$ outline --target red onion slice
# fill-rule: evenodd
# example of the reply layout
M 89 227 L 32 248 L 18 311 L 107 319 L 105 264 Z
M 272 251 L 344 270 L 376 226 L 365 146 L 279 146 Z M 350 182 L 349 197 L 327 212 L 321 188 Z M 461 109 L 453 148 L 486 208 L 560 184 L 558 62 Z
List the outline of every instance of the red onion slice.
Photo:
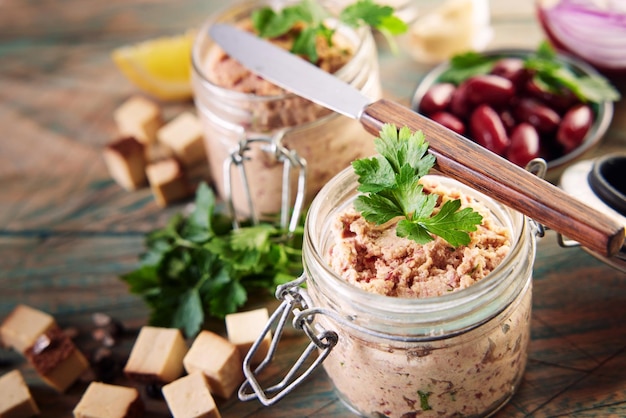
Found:
M 540 17 L 548 36 L 557 43 L 557 47 L 564 49 L 590 63 L 603 69 L 614 70 L 626 68 L 626 7 L 624 2 L 577 0 L 562 0 L 558 3 L 542 1 L 538 2 Z

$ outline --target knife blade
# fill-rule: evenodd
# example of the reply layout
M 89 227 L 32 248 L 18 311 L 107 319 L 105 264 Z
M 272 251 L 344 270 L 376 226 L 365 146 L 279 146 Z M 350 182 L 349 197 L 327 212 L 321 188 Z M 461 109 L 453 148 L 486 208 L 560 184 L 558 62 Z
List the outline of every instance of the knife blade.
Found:
M 213 24 L 209 30 L 210 37 L 228 54 L 254 73 L 282 88 L 341 114 L 358 120 L 369 133 L 377 136 L 385 122 L 399 127 L 406 126 L 413 131 L 421 130 L 430 144 L 429 150 L 436 158 L 436 170 L 473 188 L 518 211 L 603 256 L 610 257 L 620 251 L 625 239 L 624 226 L 597 210 L 586 205 L 555 186 L 462 136 L 396 102 L 384 99 L 372 100 L 350 85 L 301 58 L 251 33 L 226 24 Z

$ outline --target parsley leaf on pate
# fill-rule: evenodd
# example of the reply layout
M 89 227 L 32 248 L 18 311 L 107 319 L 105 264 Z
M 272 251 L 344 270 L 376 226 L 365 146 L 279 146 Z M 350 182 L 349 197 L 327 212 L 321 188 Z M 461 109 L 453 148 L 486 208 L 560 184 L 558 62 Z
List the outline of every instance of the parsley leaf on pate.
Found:
M 188 216 L 175 214 L 164 227 L 148 234 L 145 239 L 146 252 L 141 256 L 139 268 L 120 277 L 129 287 L 129 291 L 143 298 L 150 310 L 150 325 L 178 328 L 188 337 L 195 336 L 209 317 L 222 318 L 227 314 L 235 312 L 246 303 L 249 294 L 261 292 L 273 293 L 277 285 L 292 280 L 302 273 L 301 250 L 302 226 L 297 229 L 292 240 L 286 241 L 284 231 L 272 225 L 263 224 L 232 229 L 232 221 L 217 210 L 214 192 L 203 182 L 197 189 L 194 209 Z
M 291 52 L 305 56 L 314 64 L 318 59 L 316 40 L 318 36 L 324 37 L 330 46 L 335 30 L 326 25 L 325 21 L 331 14 L 314 0 L 302 0 L 295 4 L 276 10 L 268 6 L 255 11 L 252 15 L 253 27 L 262 38 L 274 38 L 286 34 L 298 25 L 300 29 L 296 37 Z M 408 28 L 407 24 L 399 18 L 393 15 L 394 11 L 392 7 L 379 5 L 370 0 L 359 0 L 354 3 L 345 7 L 339 14 L 339 20 L 345 24 L 354 27 L 366 25 L 378 30 L 383 34 L 391 46 L 395 49 L 395 45 L 392 41 L 392 36 L 406 32 Z
M 469 231 L 475 231 L 483 216 L 469 208 L 460 209 L 461 203 L 458 199 L 446 201 L 436 214 L 432 215 L 439 199 L 438 194 L 427 194 L 423 192 L 423 187 L 419 182 L 420 178 L 427 174 L 434 165 L 435 157 L 427 152 L 429 146 L 420 130 L 413 134 L 407 126 L 398 130 L 394 125 L 384 124 L 379 137 L 374 140 L 378 156 L 356 160 L 351 164 L 359 179 L 360 186 L 358 190 L 364 194 L 358 196 L 353 205 L 365 219 L 378 225 L 383 224 L 397 217 L 402 217 L 396 228 L 397 235 L 413 240 L 421 245 L 433 240 L 433 234 L 441 237 L 453 246 L 466 245 L 470 242 Z

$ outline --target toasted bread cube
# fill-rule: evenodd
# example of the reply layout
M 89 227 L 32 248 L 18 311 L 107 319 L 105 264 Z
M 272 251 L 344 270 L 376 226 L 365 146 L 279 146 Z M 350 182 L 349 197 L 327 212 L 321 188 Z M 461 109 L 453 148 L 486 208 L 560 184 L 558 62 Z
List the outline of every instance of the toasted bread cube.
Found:
M 144 326 L 140 331 L 131 351 L 129 358 L 124 368 L 124 373 L 131 379 L 144 382 L 165 384 L 174 381 L 183 374 L 183 359 L 188 350 L 187 345 L 179 329 Z
M 27 348 L 25 352 L 25 356 L 44 382 L 55 389 L 60 393 L 65 392 L 90 366 L 87 360 L 79 349 L 75 346 L 73 342 L 63 331 L 58 328 L 53 328 L 40 336 L 31 347 Z
M 148 164 L 175 157 L 173 150 L 166 145 L 159 142 L 155 142 L 145 148 L 145 153 L 146 159 Z
M 79 402 L 73 410 L 73 414 L 75 418 L 133 418 L 143 416 L 145 409 L 144 404 L 137 389 L 129 387 L 115 385 L 98 382 L 92 382 L 82 396 Z
M 158 141 L 166 145 L 173 150 L 178 159 L 186 166 L 190 166 L 201 161 L 206 161 L 206 156 L 201 123 L 195 115 L 189 112 L 184 112 L 160 128 L 157 132 L 157 137 Z
M 114 111 L 114 119 L 117 125 L 118 130 L 121 135 L 134 137 L 139 141 L 145 144 L 153 143 L 156 139 L 156 133 L 163 124 L 163 120 L 161 111 L 157 104 L 150 100 L 141 96 L 133 96 L 126 101 Z
M 36 403 L 32 397 L 29 389 L 25 382 L 21 373 L 19 370 L 13 370 L 0 377 L 0 404 L 0 417 L 7 418 L 25 418 L 39 415 L 40 411 Z
M 166 385 L 161 389 L 171 414 L 175 418 L 222 418 L 211 394 L 209 385 L 206 377 L 203 373 L 198 371 L 190 374 Z
M 226 339 L 219 335 L 207 330 L 203 330 L 198 334 L 183 361 L 185 369 L 190 374 L 198 371 L 203 372 L 208 379 L 210 388 L 212 393 L 226 399 L 230 397 L 235 391 L 243 380 L 242 361 L 237 347 Z
M 267 308 L 261 308 L 245 312 L 239 312 L 226 315 L 225 320 L 226 328 L 229 341 L 237 346 L 243 360 L 253 344 L 261 334 L 268 322 L 269 316 Z M 263 338 L 256 352 L 251 360 L 251 364 L 259 364 L 265 357 L 270 347 L 272 335 L 269 331 Z
M 57 327 L 55 319 L 49 314 L 26 305 L 18 304 L 4 320 L 0 326 L 0 339 L 6 348 L 12 348 L 22 354 L 29 347 L 33 345 L 37 338 L 50 329 Z
M 103 156 L 105 163 L 112 178 L 122 187 L 126 190 L 131 191 L 135 190 L 145 185 L 147 181 L 146 172 L 146 153 L 144 145 L 138 141 L 133 137 L 125 137 L 108 144 L 103 151 Z
M 182 168 L 176 159 L 171 158 L 148 164 L 146 171 L 150 186 L 157 205 L 164 207 L 171 203 L 185 198 L 193 194 L 193 190 Z

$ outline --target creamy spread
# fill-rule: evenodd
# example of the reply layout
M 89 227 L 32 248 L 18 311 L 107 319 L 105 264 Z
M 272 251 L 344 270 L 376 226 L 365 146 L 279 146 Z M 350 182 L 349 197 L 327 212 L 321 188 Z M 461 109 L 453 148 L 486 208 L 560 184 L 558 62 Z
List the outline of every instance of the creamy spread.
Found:
M 471 207 L 483 215 L 483 221 L 474 232 L 470 232 L 471 243 L 466 246 L 453 247 L 440 237 L 435 237 L 434 241 L 421 245 L 407 238 L 401 238 L 396 235 L 395 222 L 377 226 L 367 221 L 353 208 L 346 210 L 338 217 L 334 226 L 335 244 L 331 247 L 328 259 L 332 268 L 343 278 L 350 283 L 365 290 L 389 296 L 408 297 L 421 297 L 438 296 L 470 286 L 491 272 L 509 252 L 509 234 L 507 229 L 496 224 L 485 207 L 469 196 L 463 195 L 457 190 L 447 190 L 433 181 L 423 179 L 424 193 L 436 193 L 443 196 L 437 206 L 441 206 L 446 200 L 460 199 L 463 207 Z
M 512 395 L 520 380 L 526 363 L 530 329 L 531 290 L 528 286 L 505 309 L 487 321 L 460 333 L 439 338 L 425 337 L 425 341 L 407 342 L 376 337 L 348 328 L 339 328 L 324 315 L 318 319 L 323 327 L 337 331 L 339 341 L 323 364 L 340 397 L 353 408 L 366 416 L 395 418 L 416 417 L 486 416 L 500 408 Z M 455 249 L 439 238 L 424 246 L 396 236 L 394 222 L 377 227 L 368 223 L 352 208 L 341 211 L 333 227 L 334 242 L 327 255 L 327 261 L 335 272 L 348 282 L 367 291 L 397 298 L 427 298 L 461 291 L 486 277 L 510 251 L 509 231 L 497 223 L 486 207 L 458 190 L 447 189 L 427 177 L 422 179 L 425 191 L 442 195 L 441 201 L 460 198 L 464 207 L 469 206 L 483 214 L 483 223 L 471 236 L 471 244 Z M 433 336 L 441 337 L 436 329 L 432 329 Z
M 446 417 L 487 416 L 503 405 L 512 395 L 520 380 L 526 364 L 529 339 L 531 295 L 528 291 L 520 302 L 489 322 L 462 335 L 448 339 L 423 343 L 372 344 L 349 333 L 339 332 L 339 341 L 323 364 L 340 397 L 355 409 L 368 416 L 396 418 L 411 417 Z

